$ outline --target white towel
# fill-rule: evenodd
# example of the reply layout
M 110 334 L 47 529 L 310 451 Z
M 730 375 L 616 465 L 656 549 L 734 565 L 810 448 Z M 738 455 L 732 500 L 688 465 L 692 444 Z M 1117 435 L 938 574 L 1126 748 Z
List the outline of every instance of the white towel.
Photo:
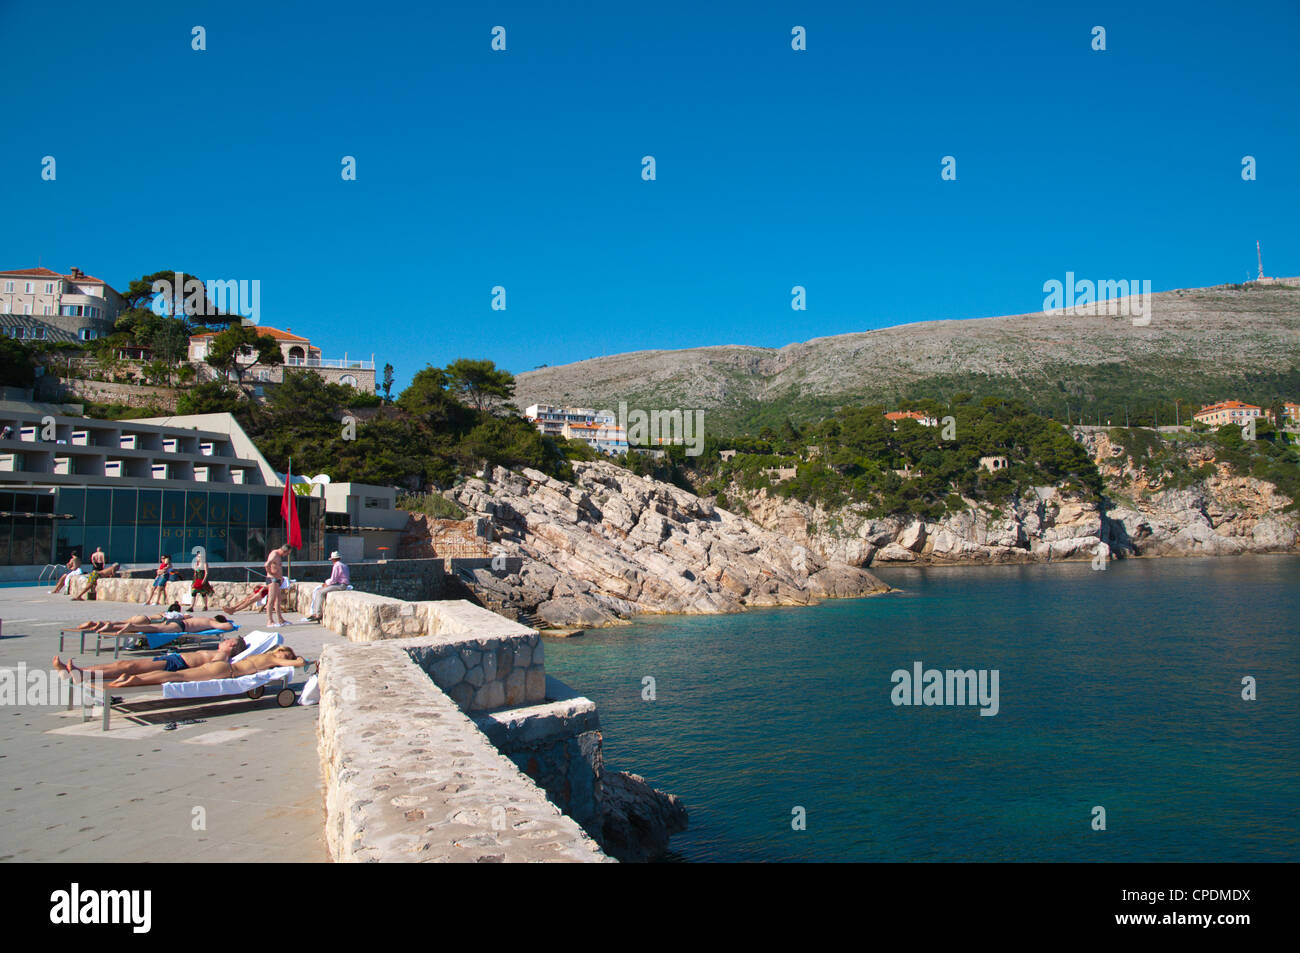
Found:
M 252 674 L 232 678 L 182 682 L 169 682 L 162 685 L 164 698 L 171 699 L 214 697 L 228 695 L 241 694 L 273 681 L 284 678 L 292 678 L 295 672 L 295 667 L 283 666 Z

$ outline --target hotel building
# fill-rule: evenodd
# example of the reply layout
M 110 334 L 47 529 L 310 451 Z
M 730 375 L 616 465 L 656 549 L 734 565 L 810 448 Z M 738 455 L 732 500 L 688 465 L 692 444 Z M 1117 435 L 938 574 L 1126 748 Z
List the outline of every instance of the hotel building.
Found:
M 263 561 L 270 550 L 286 541 L 280 509 L 283 481 L 229 413 L 115 421 L 65 415 L 59 406 L 0 401 L 0 566 L 34 567 L 65 562 L 73 551 L 84 558 L 99 545 L 111 560 L 127 564 L 155 564 L 165 553 L 178 565 L 189 565 L 194 546 L 204 546 L 210 563 Z M 324 559 L 325 501 L 318 497 L 295 496 L 305 559 Z

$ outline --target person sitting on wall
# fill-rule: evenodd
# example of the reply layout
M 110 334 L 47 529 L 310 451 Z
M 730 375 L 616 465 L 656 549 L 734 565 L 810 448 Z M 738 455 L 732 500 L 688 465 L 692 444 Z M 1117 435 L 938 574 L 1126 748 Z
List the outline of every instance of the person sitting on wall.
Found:
M 221 642 L 216 649 L 164 654 L 151 659 L 122 660 L 83 667 L 77 666 L 72 659 L 62 662 L 57 654 L 53 657 L 52 666 L 78 683 L 85 674 L 99 673 L 106 679 L 116 679 L 127 675 L 144 674 L 156 671 L 172 672 L 195 668 L 213 662 L 226 662 L 246 649 L 246 643 L 242 637 L 234 637 Z
M 74 550 L 66 564 L 66 571 L 60 578 L 55 588 L 50 594 L 57 594 L 63 590 L 70 582 L 75 577 L 84 574 L 85 570 L 83 569 L 81 560 Z
M 254 588 L 251 594 L 233 606 L 222 606 L 223 612 L 233 615 L 235 613 L 254 607 L 261 608 L 268 594 L 268 586 L 261 584 Z
M 85 588 L 81 593 L 73 597 L 73 601 L 84 601 L 88 596 L 95 598 L 97 583 L 100 578 L 116 578 L 120 563 L 113 563 L 110 567 L 92 570 Z
M 107 685 L 121 688 L 161 684 L 180 681 L 201 681 L 214 679 L 235 678 L 283 666 L 301 667 L 308 664 L 307 660 L 299 656 L 290 647 L 283 645 L 268 652 L 252 656 L 237 662 L 215 661 L 182 670 L 170 671 L 154 671 L 140 675 L 124 675 Z
M 171 579 L 173 570 L 171 556 L 165 555 L 161 559 L 154 578 L 150 592 L 146 600 L 145 605 L 156 604 L 161 606 L 166 593 L 166 585 Z
M 320 622 L 323 602 L 327 594 L 332 591 L 350 588 L 350 575 L 349 568 L 342 560 L 339 552 L 335 551 L 330 554 L 330 558 L 333 563 L 331 575 L 325 584 L 316 588 L 313 593 L 309 614 L 304 621 L 313 622 Z

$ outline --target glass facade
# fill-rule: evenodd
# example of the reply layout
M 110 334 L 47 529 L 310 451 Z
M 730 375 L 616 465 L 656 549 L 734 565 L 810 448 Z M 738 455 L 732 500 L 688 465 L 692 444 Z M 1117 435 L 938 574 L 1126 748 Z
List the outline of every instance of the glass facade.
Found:
M 91 487 L 48 490 L 0 489 L 0 565 L 41 565 L 66 562 L 74 550 L 85 560 L 96 547 L 102 547 L 110 563 L 157 563 L 162 555 L 170 555 L 177 565 L 189 565 L 195 545 L 206 547 L 209 563 L 263 561 L 270 549 L 286 541 L 278 495 L 214 490 L 169 490 Z M 295 497 L 303 540 L 301 558 L 324 559 L 324 501 L 318 497 Z

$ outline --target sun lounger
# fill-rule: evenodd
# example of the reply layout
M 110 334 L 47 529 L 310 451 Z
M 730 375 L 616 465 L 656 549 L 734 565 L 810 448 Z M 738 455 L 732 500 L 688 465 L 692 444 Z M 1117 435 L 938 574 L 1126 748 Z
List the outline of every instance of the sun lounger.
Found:
M 96 632 L 96 656 L 100 654 L 104 639 L 114 640 L 114 659 L 118 659 L 124 642 L 128 643 L 139 640 L 145 641 L 144 649 L 156 649 L 177 641 L 186 642 L 198 638 L 214 636 L 229 637 L 240 628 L 236 623 L 231 630 L 219 629 L 211 629 L 189 632 L 185 631 L 162 633 L 138 633 L 126 632 L 119 634 L 107 632 Z
M 112 696 L 162 691 L 162 697 L 167 700 L 218 698 L 244 694 L 253 699 L 261 698 L 269 686 L 277 690 L 277 701 L 280 707 L 288 707 L 294 704 L 297 696 L 289 686 L 298 669 L 291 666 L 281 666 L 258 673 L 232 678 L 184 682 L 175 682 L 127 688 L 114 688 L 104 685 L 104 692 L 111 697 L 104 699 L 102 730 L 109 730 L 111 711 L 115 704 L 123 704 L 121 700 L 114 701 Z M 238 661 L 252 655 L 264 653 L 284 643 L 282 634 L 254 631 L 245 639 L 249 646 L 231 660 Z M 86 698 L 94 694 L 86 690 L 83 694 L 83 721 L 89 720 Z

